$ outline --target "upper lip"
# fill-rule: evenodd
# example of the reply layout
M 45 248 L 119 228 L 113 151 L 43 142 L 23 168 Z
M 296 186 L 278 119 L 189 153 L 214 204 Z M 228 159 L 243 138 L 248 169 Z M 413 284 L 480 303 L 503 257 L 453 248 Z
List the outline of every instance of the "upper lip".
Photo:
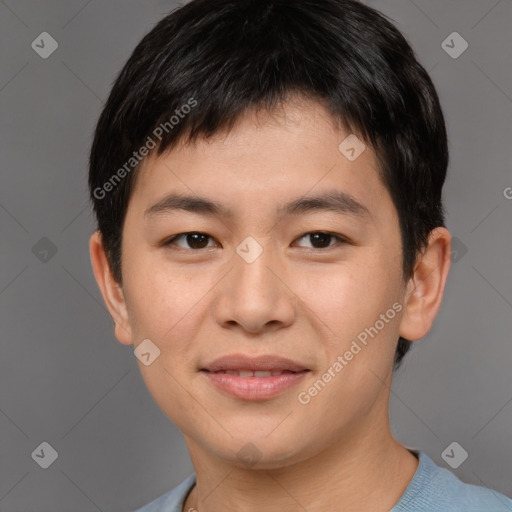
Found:
M 289 359 L 273 355 L 267 355 L 255 357 L 250 357 L 239 354 L 235 354 L 218 358 L 201 369 L 212 372 L 228 370 L 259 371 L 282 371 L 286 370 L 296 372 L 308 370 L 304 365 Z

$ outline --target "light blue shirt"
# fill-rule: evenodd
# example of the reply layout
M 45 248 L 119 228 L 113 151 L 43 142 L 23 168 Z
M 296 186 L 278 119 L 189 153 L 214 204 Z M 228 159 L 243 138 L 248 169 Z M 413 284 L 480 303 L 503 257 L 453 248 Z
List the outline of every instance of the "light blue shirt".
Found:
M 397 504 L 389 512 L 512 512 L 512 499 L 491 489 L 465 483 L 448 470 L 437 466 L 424 452 L 415 451 L 419 457 L 419 465 L 412 479 Z M 183 482 L 173 489 L 147 505 L 134 512 L 181 512 L 185 498 L 195 483 L 195 473 L 191 473 Z

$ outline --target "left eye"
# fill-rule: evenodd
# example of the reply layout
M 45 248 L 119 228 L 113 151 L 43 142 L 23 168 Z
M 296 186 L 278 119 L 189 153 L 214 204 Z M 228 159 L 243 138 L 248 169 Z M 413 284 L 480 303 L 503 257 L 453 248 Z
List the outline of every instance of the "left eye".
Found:
M 329 244 L 329 240 L 336 239 L 343 244 L 346 240 L 334 234 L 326 232 L 311 232 L 306 234 L 299 238 L 299 240 L 310 237 L 308 238 L 314 244 L 320 245 L 320 247 L 313 246 L 314 249 L 320 249 L 332 246 L 334 244 Z
M 186 249 L 188 248 L 196 250 L 203 249 L 208 247 L 208 239 L 212 239 L 212 237 L 206 233 L 196 232 L 188 232 L 179 234 L 164 242 L 164 246 L 174 245 Z M 344 243 L 348 242 L 345 239 L 337 235 L 323 231 L 306 233 L 297 239 L 300 240 L 308 238 L 313 245 L 312 249 L 321 249 L 333 246 L 330 242 L 335 239 L 339 242 Z M 177 240 L 184 240 L 188 247 L 184 247 L 176 243 Z

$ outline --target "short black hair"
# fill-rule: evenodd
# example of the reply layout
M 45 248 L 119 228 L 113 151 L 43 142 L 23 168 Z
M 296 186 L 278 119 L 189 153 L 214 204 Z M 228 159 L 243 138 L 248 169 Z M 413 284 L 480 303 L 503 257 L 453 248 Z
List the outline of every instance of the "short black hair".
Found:
M 223 129 L 229 130 L 242 115 L 252 108 L 274 109 L 295 94 L 323 103 L 335 120 L 374 149 L 380 163 L 379 175 L 390 194 L 398 215 L 401 233 L 404 283 L 412 276 L 418 253 L 427 245 L 429 232 L 437 226 L 445 226 L 442 192 L 448 163 L 446 128 L 438 96 L 432 81 L 402 34 L 383 14 L 355 0 L 194 0 L 164 17 L 139 43 L 118 75 L 98 121 L 90 154 L 89 180 L 90 196 L 112 273 L 117 282 L 122 284 L 121 245 L 123 224 L 137 172 L 148 151 L 160 155 L 181 140 L 192 142 L 198 137 L 208 137 Z M 412 343 L 401 336 L 397 343 L 394 368 L 398 367 Z

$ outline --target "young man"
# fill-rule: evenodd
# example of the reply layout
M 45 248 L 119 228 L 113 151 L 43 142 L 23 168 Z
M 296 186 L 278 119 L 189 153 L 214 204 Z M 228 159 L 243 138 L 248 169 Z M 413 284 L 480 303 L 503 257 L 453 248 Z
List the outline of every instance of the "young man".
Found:
M 399 31 L 376 11 L 350 0 L 195 0 L 163 19 L 139 44 L 118 77 L 99 121 L 91 151 L 89 185 L 99 228 L 89 241 L 94 274 L 115 324 L 115 335 L 122 344 L 134 345 L 141 373 L 154 399 L 184 434 L 195 472 L 179 486 L 143 508 L 140 512 L 227 512 L 424 511 L 511 511 L 512 500 L 489 489 L 465 484 L 420 451 L 404 447 L 391 436 L 388 409 L 392 374 L 413 341 L 426 336 L 440 307 L 450 263 L 451 236 L 445 227 L 441 196 L 448 160 L 444 119 L 433 84 Z

